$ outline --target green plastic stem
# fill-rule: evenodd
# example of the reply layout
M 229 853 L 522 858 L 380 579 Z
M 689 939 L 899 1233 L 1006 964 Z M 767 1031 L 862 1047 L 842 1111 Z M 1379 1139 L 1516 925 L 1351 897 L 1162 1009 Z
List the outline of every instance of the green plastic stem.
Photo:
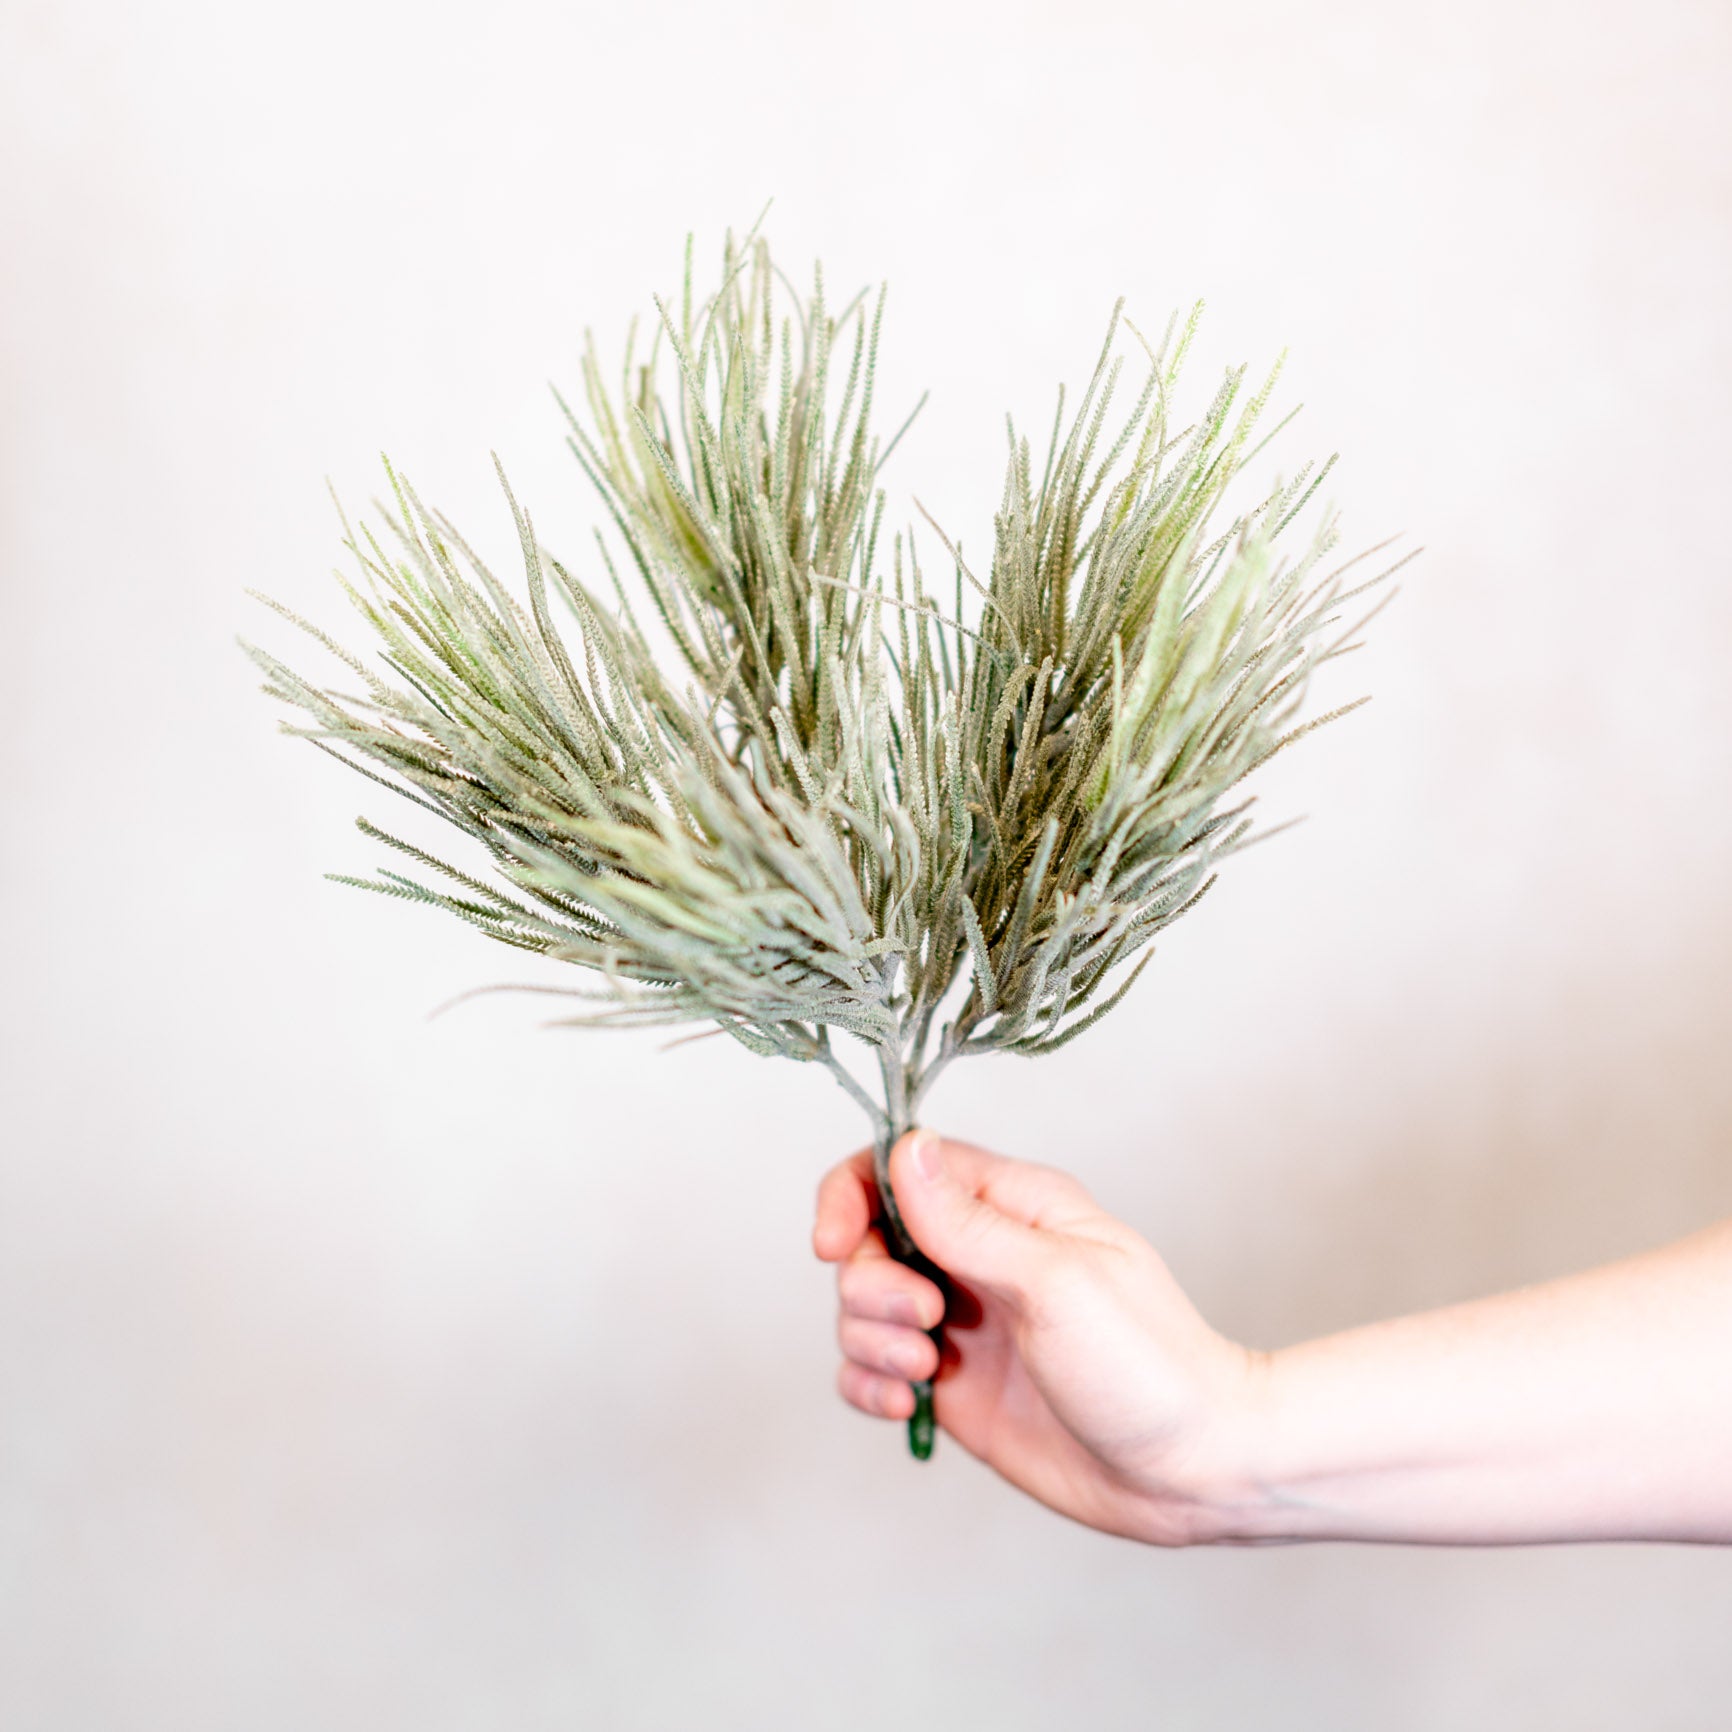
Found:
M 908 1124 L 892 1123 L 874 1146 L 874 1168 L 881 1204 L 881 1219 L 887 1248 L 895 1261 L 930 1278 L 949 1301 L 949 1288 L 944 1272 L 918 1249 L 904 1224 L 889 1176 L 889 1155 L 897 1140 L 915 1126 Z M 932 1455 L 936 1429 L 933 1407 L 933 1381 L 925 1379 L 912 1382 L 916 1405 L 906 1425 L 910 1452 L 916 1460 L 927 1461 Z M 943 1345 L 943 1321 L 927 1333 L 942 1353 Z

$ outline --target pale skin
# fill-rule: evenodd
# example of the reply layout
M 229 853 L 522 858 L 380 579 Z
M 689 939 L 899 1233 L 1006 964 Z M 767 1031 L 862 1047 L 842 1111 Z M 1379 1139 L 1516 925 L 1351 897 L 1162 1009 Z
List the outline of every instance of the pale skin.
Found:
M 908 1380 L 938 1373 L 934 1405 L 940 1428 L 1015 1486 L 1059 1513 L 1106 1532 L 1160 1545 L 1347 1540 L 1479 1545 L 1598 1540 L 1732 1541 L 1732 1221 L 1638 1257 L 1556 1281 L 1262 1353 L 1231 1342 L 1205 1322 L 1143 1237 L 1102 1210 L 1070 1176 L 915 1131 L 892 1151 L 891 1181 L 911 1236 L 957 1285 L 949 1309 L 934 1283 L 890 1260 L 874 1224 L 879 1208 L 869 1152 L 834 1167 L 820 1187 L 813 1248 L 838 1268 L 842 1396 L 881 1419 L 904 1420 L 914 1407 Z M 944 1318 L 945 1364 L 925 1331 Z

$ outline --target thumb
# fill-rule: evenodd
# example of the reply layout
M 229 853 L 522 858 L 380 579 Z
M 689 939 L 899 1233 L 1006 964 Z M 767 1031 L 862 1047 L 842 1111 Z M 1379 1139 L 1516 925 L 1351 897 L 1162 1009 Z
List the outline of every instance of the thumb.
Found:
M 963 1281 L 1011 1296 L 1021 1295 L 1047 1260 L 1049 1247 L 1045 1236 L 1037 1229 L 1003 1212 L 983 1197 L 959 1158 L 965 1151 L 947 1144 L 932 1131 L 920 1129 L 903 1136 L 891 1153 L 890 1167 L 892 1189 L 903 1221 L 918 1248 L 947 1273 Z

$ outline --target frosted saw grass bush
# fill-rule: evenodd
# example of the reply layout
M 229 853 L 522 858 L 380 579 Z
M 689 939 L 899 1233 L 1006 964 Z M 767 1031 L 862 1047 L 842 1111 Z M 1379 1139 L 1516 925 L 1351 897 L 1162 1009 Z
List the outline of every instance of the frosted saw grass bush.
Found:
M 888 1179 L 887 1156 L 948 1064 L 976 1053 L 1055 1051 L 1119 1003 L 1148 960 L 1150 940 L 1205 895 L 1218 862 L 1253 838 L 1242 780 L 1311 726 L 1298 718 L 1313 669 L 1354 645 L 1342 608 L 1368 586 L 1331 561 L 1334 517 L 1307 511 L 1329 463 L 1247 490 L 1243 476 L 1274 384 L 1230 369 L 1197 415 L 1181 423 L 1172 399 L 1197 314 L 1152 348 L 1115 312 L 1088 386 L 1037 451 L 1013 429 L 985 577 L 934 527 L 947 569 L 940 598 L 908 533 L 887 536 L 873 386 L 884 295 L 829 312 L 821 280 L 802 298 L 752 237 L 726 246 L 714 293 L 694 294 L 690 250 L 680 304 L 662 306 L 641 359 L 630 341 L 614 388 L 589 346 L 568 440 L 608 519 L 593 566 L 581 575 L 547 551 L 506 487 L 524 570 L 511 588 L 392 470 L 378 526 L 345 527 L 356 570 L 342 585 L 370 629 L 371 660 L 291 617 L 346 668 L 348 690 L 314 683 L 251 645 L 271 695 L 301 713 L 287 728 L 452 825 L 479 847 L 459 865 L 360 819 L 401 864 L 346 883 L 446 911 L 500 942 L 580 966 L 567 1024 L 597 1028 L 713 1024 L 754 1053 L 825 1065 L 872 1120 L 887 1242 L 900 1259 L 926 1267 L 902 1226 Z M 909 1439 L 918 1456 L 932 1447 L 931 1391 L 920 1384 Z M 1140 377 L 1124 389 L 1126 348 Z

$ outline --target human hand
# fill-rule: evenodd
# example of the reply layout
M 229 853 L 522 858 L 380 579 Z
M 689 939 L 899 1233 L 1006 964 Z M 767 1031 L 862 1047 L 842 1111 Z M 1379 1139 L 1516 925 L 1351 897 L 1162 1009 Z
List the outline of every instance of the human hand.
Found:
M 1254 1404 L 1262 1358 L 1220 1336 L 1203 1321 L 1146 1240 L 1099 1208 L 1080 1184 L 1064 1174 L 917 1131 L 901 1139 L 891 1155 L 891 1179 L 904 1221 L 917 1246 L 953 1279 L 950 1308 L 935 1283 L 891 1259 L 876 1223 L 881 1209 L 869 1150 L 834 1167 L 820 1185 L 813 1249 L 838 1267 L 841 1394 L 855 1407 L 876 1417 L 906 1419 L 914 1406 L 909 1380 L 936 1375 L 934 1409 L 939 1426 L 1010 1482 L 1057 1511 L 1097 1529 L 1173 1546 L 1223 1537 L 1222 1506 L 1232 1501 L 1239 1420 Z M 945 1321 L 944 1364 L 927 1333 Z

